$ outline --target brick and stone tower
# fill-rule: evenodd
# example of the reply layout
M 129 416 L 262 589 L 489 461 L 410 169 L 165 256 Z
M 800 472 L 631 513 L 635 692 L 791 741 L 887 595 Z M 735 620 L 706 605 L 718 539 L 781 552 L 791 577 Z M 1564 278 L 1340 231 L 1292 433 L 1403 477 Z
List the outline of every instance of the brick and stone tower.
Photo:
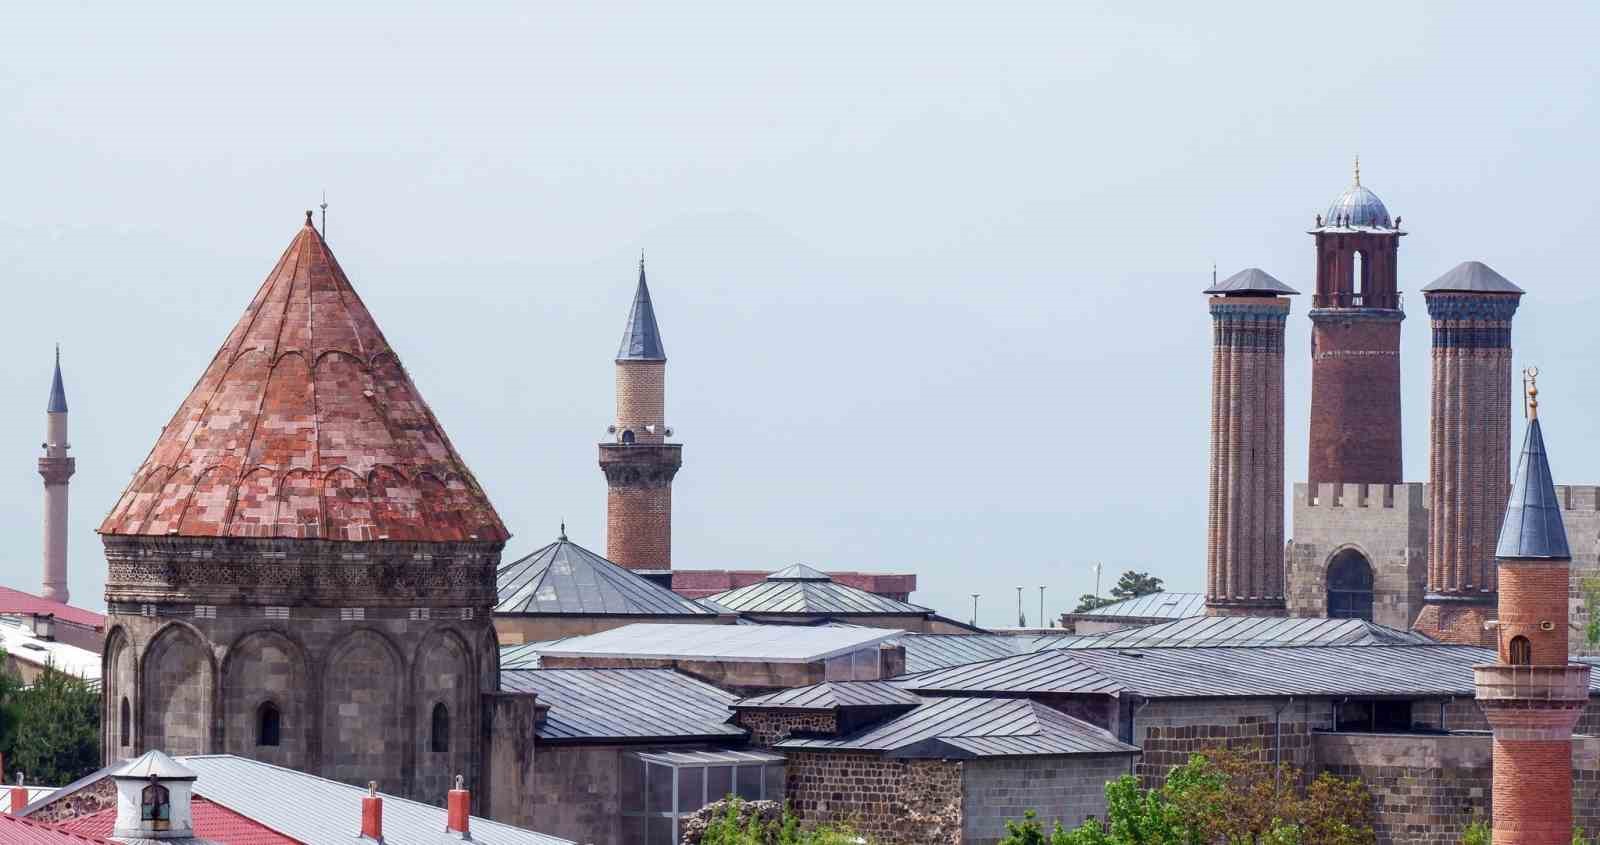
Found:
M 1262 271 L 1251 267 L 1207 289 L 1214 330 L 1206 602 L 1208 615 L 1285 615 L 1284 579 L 1284 331 L 1289 308 L 1288 296 L 1298 292 Z
M 644 262 L 641 258 L 636 292 L 615 362 L 616 420 L 608 429 L 615 439 L 599 446 L 599 463 L 607 482 L 607 559 L 671 586 L 671 484 L 681 464 L 681 445 L 664 442 L 672 430 L 665 425 L 664 410 L 666 358 L 646 280 Z
M 1354 183 L 1329 206 L 1326 219 L 1318 217 L 1314 235 L 1317 255 L 1316 291 L 1310 316 L 1312 323 L 1312 399 L 1310 413 L 1309 482 L 1314 490 L 1319 483 L 1385 484 L 1402 482 L 1400 364 L 1399 354 L 1401 322 L 1404 318 L 1397 286 L 1397 249 L 1402 232 L 1377 196 L 1360 184 L 1359 162 Z
M 1430 520 L 1427 594 L 1414 628 L 1442 641 L 1493 646 L 1494 635 L 1483 625 L 1495 614 L 1496 568 L 1492 543 L 1502 521 L 1508 487 L 1512 378 L 1511 321 L 1524 291 L 1482 263 L 1466 261 L 1423 288 L 1432 328 L 1432 406 L 1430 432 Z
M 62 603 L 69 603 L 68 574 L 68 506 L 69 480 L 75 472 L 75 460 L 69 456 L 68 413 L 60 365 L 60 354 L 57 346 L 55 365 L 47 411 L 47 431 L 43 455 L 38 461 L 38 471 L 44 481 L 45 505 L 43 532 L 43 564 L 42 597 Z
M 233 753 L 353 783 L 379 782 L 387 790 L 437 803 L 457 772 L 481 781 L 483 694 L 498 690 L 498 647 L 492 624 L 496 571 L 508 532 L 307 214 L 306 220 L 99 529 L 109 565 L 105 594 L 110 616 L 103 656 L 103 747 L 107 761 L 158 749 L 173 754 Z
M 1568 662 L 1568 594 L 1571 559 L 1561 510 L 1552 481 L 1537 413 L 1537 393 L 1530 374 L 1528 396 L 1529 424 L 1495 553 L 1499 560 L 1497 663 L 1474 667 L 1477 700 L 1493 731 L 1492 825 L 1494 841 L 1530 845 L 1564 845 L 1572 841 L 1572 731 L 1588 701 L 1590 666 Z

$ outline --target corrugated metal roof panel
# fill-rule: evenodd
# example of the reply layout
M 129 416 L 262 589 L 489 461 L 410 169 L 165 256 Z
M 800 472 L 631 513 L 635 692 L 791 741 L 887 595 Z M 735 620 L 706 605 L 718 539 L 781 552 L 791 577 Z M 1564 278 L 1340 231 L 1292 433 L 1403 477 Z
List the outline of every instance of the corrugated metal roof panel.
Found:
M 758 751 L 727 751 L 700 751 L 678 752 L 673 751 L 651 752 L 637 752 L 634 756 L 651 763 L 674 766 L 740 765 L 780 763 L 785 760 L 784 756 Z
M 543 669 L 535 670 L 501 670 L 501 690 L 512 692 L 531 692 L 551 708 L 536 735 L 543 740 L 599 740 L 676 739 L 696 737 L 744 737 L 746 731 L 728 723 L 736 696 L 671 669 Z
M 1076 615 L 1083 616 L 1102 616 L 1124 618 L 1145 618 L 1178 619 L 1204 615 L 1204 594 L 1181 592 L 1158 592 L 1124 600 Z
M 951 751 L 957 748 L 971 756 L 1006 756 L 1056 754 L 1136 753 L 1137 749 L 1116 740 L 1107 732 L 1040 703 L 1025 698 L 926 698 L 922 705 L 898 717 L 843 738 L 791 738 L 775 745 L 779 750 L 900 752 L 899 756 L 961 756 Z
M 716 603 L 742 613 L 843 615 L 854 614 L 927 616 L 929 609 L 865 591 L 829 580 L 770 579 L 710 596 Z
M 896 640 L 906 651 L 906 671 L 913 673 L 1019 654 L 1029 650 L 1024 646 L 1031 641 L 1025 638 L 997 635 L 906 634 Z
M 580 657 L 599 656 L 646 659 L 720 660 L 774 662 L 808 662 L 851 653 L 893 639 L 903 633 L 898 630 L 844 626 L 714 625 L 691 625 L 660 623 L 637 623 L 594 634 L 572 638 L 541 651 L 546 656 Z
M 1133 628 L 1089 637 L 1067 638 L 1056 644 L 1044 644 L 1043 648 L 1085 649 L 1289 646 L 1364 645 L 1371 646 L 1431 644 L 1432 640 L 1415 632 L 1398 630 L 1357 619 L 1296 618 L 1234 616 L 1199 616 L 1162 624 Z
M 891 683 L 880 681 L 848 681 L 844 682 L 828 682 L 742 699 L 734 706 L 742 708 L 829 710 L 851 707 L 876 706 L 916 705 L 921 702 L 918 697 Z
M 712 611 L 584 548 L 563 538 L 500 568 L 497 574 L 498 603 L 495 612 L 505 614 L 522 613 L 597 615 L 711 615 Z
M 258 761 L 230 755 L 183 756 L 177 759 L 199 775 L 194 787 L 195 794 L 308 845 L 332 845 L 350 842 L 361 821 L 361 800 L 368 792 L 364 789 Z M 438 845 L 447 816 L 443 808 L 382 793 L 385 845 Z M 477 817 L 470 820 L 473 841 L 485 845 L 573 845 L 569 841 Z

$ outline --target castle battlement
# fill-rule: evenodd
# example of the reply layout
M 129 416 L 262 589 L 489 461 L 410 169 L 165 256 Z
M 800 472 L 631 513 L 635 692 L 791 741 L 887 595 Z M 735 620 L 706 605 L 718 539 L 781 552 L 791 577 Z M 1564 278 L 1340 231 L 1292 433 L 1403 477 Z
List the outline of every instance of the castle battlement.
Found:
M 1557 485 L 1555 489 L 1557 498 L 1563 510 L 1578 511 L 1595 511 L 1600 510 L 1600 486 L 1590 485 Z
M 1370 508 L 1416 510 L 1426 509 L 1428 501 L 1428 485 L 1421 482 L 1408 482 L 1388 484 L 1345 484 L 1323 483 L 1314 485 L 1303 482 L 1294 484 L 1295 507 Z

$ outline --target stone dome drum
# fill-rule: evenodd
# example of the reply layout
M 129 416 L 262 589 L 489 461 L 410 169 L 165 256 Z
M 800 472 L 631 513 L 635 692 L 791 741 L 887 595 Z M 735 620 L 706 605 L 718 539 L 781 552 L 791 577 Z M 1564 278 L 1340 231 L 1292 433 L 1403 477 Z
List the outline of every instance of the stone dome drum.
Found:
M 490 502 L 450 442 L 319 233 L 307 219 L 99 529 L 103 535 L 322 539 L 339 541 L 502 542 L 510 536 Z
M 1383 203 L 1374 192 L 1358 183 L 1348 188 L 1329 205 L 1325 218 L 1325 225 L 1335 227 L 1389 229 L 1394 228 L 1390 215 Z

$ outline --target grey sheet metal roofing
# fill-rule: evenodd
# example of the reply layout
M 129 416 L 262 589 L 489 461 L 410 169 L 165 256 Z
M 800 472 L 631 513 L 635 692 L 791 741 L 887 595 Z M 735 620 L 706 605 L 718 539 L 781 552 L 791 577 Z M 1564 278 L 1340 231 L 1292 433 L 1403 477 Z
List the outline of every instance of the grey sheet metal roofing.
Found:
M 361 801 L 367 790 L 305 773 L 231 755 L 182 756 L 179 761 L 196 772 L 195 794 L 308 845 L 345 845 L 355 840 L 361 817 Z M 388 845 L 438 845 L 442 840 L 446 814 L 443 808 L 380 792 L 383 799 L 384 842 Z M 472 841 L 484 845 L 572 845 L 570 841 L 473 816 L 470 821 Z
M 731 625 L 691 625 L 664 623 L 635 623 L 606 631 L 568 639 L 541 652 L 545 656 L 582 657 L 596 656 L 645 659 L 712 660 L 804 663 L 850 653 L 889 641 L 901 634 L 899 630 L 845 626 Z
M 1251 267 L 1241 271 L 1219 282 L 1215 282 L 1202 292 L 1209 294 L 1222 294 L 1261 293 L 1273 295 L 1299 295 L 1298 291 L 1260 269 Z
M 1328 207 L 1324 222 L 1326 228 L 1372 229 L 1391 230 L 1395 228 L 1385 206 L 1375 193 L 1356 182 L 1337 197 Z
M 710 596 L 711 600 L 720 605 L 742 613 L 774 614 L 875 615 L 911 615 L 926 616 L 932 613 L 930 609 L 892 599 L 833 581 L 829 576 L 798 563 L 768 577 L 763 581 Z
M 540 654 L 543 649 L 552 647 L 577 637 L 568 637 L 549 640 L 528 642 L 512 645 L 502 645 L 499 651 L 500 669 L 509 669 L 540 668 Z
M 654 312 L 653 305 L 647 285 L 643 258 L 641 257 L 635 297 L 629 313 L 617 355 L 617 360 L 666 360 L 664 348 Z
M 1086 754 L 1138 754 L 1138 748 L 1119 742 L 1107 732 L 1036 701 L 1019 698 L 926 698 L 920 706 L 898 717 L 843 738 L 793 738 L 777 743 L 774 748 L 784 751 L 879 751 L 895 757 L 952 758 Z
M 809 686 L 789 689 L 739 700 L 734 706 L 741 709 L 833 710 L 852 707 L 915 706 L 921 702 L 917 696 L 891 683 L 882 681 L 851 681 L 847 682 L 826 682 Z
M 1524 294 L 1522 289 L 1483 263 L 1476 261 L 1464 261 L 1421 289 L 1425 292 L 1475 292 Z
M 651 763 L 675 767 L 696 767 L 730 765 L 759 765 L 785 762 L 784 756 L 760 751 L 724 751 L 668 751 L 634 752 L 634 756 Z
M 1053 650 L 896 678 L 893 682 L 919 693 L 949 692 L 1101 694 L 1116 695 L 1131 694 L 1146 698 L 1322 697 L 1347 696 L 1411 698 L 1474 695 L 1472 665 L 1495 661 L 1493 650 L 1437 644 L 1374 648 L 1370 646 L 1218 648 L 1183 648 Z M 1591 690 L 1600 691 L 1600 680 L 1591 680 Z
M 1030 650 L 1025 644 L 1032 642 L 1030 638 L 996 635 L 905 634 L 894 641 L 906 649 L 906 671 L 912 673 L 1020 654 Z
M 1496 557 L 1516 559 L 1570 559 L 1571 555 L 1562 517 L 1560 504 L 1555 492 L 1539 420 L 1535 416 L 1528 424 L 1496 550 Z
M 665 588 L 566 539 L 564 534 L 560 539 L 518 560 L 501 566 L 497 573 L 498 603 L 495 612 L 502 614 L 646 615 L 714 615 L 711 611 Z
M 1178 592 L 1159 592 L 1124 600 L 1072 616 L 1099 616 L 1121 618 L 1160 619 L 1180 619 L 1204 615 L 1204 595 L 1200 593 Z
M 1058 645 L 1047 645 L 1043 648 L 1090 649 L 1291 646 L 1353 646 L 1426 645 L 1434 641 L 1419 633 L 1394 629 L 1359 619 L 1200 616 L 1152 626 L 1132 628 L 1095 636 L 1066 638 Z
M 531 692 L 550 707 L 544 722 L 538 727 L 537 737 L 546 741 L 628 741 L 743 738 L 746 731 L 729 723 L 737 696 L 670 669 L 539 669 L 535 670 L 501 670 L 501 690 L 507 692 Z

